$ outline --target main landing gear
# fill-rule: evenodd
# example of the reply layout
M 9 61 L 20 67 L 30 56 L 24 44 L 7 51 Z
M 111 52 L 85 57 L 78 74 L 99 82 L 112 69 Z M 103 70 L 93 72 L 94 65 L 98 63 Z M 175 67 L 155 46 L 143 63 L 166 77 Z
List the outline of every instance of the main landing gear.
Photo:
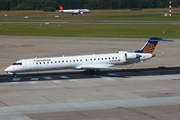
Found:
M 85 70 L 84 73 L 92 75 L 100 75 L 101 74 L 100 70 Z

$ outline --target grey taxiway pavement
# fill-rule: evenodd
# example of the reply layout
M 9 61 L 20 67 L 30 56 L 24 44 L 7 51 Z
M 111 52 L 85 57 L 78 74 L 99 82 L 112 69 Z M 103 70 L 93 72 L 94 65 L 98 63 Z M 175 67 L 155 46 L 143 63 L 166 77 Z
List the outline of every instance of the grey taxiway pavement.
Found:
M 87 79 L 60 80 L 49 80 L 45 82 L 40 81 L 20 82 L 0 83 L 0 94 L 1 92 L 0 101 L 0 117 L 3 119 L 14 120 L 14 118 L 26 120 L 31 120 L 38 119 L 36 120 L 63 119 L 61 120 L 68 119 L 66 120 L 77 119 L 88 120 L 101 119 L 105 120 L 114 119 L 125 120 L 128 116 L 129 120 L 134 120 L 134 118 L 139 118 L 136 120 L 144 120 L 144 118 L 151 120 L 152 118 L 166 120 L 167 116 L 175 120 L 179 118 L 180 98 L 179 81 L 180 75 L 176 75 L 150 76 L 143 77 L 137 76 L 138 77 L 123 78 L 107 77 L 103 77 L 99 79 L 95 78 Z
M 81 72 L 65 72 L 59 71 L 56 73 L 49 73 L 24 75 L 14 78 L 8 75 L 4 75 L 4 68 L 11 64 L 16 60 L 36 56 L 44 57 L 49 56 L 54 56 L 79 54 L 83 54 L 115 52 L 118 50 L 124 50 L 131 51 L 141 47 L 148 39 L 142 39 L 96 38 L 80 38 L 48 37 L 30 37 L 0 36 L 1 43 L 0 48 L 1 48 L 0 55 L 0 68 L 1 74 L 0 78 L 3 82 L 0 83 L 0 119 L 7 120 L 21 119 L 24 120 L 52 120 L 50 119 L 59 120 L 70 120 L 74 119 L 83 120 L 146 120 L 179 120 L 180 116 L 179 112 L 180 110 L 180 87 L 179 58 L 180 54 L 178 51 L 180 42 L 176 39 L 174 43 L 167 44 L 163 43 L 158 44 L 157 49 L 163 51 L 164 55 L 158 55 L 159 51 L 154 51 L 158 54 L 156 57 L 148 61 L 135 65 L 131 71 L 124 71 L 123 76 L 120 71 L 114 71 L 109 74 L 93 76 L 94 75 L 81 74 Z M 45 80 L 37 79 L 39 78 L 43 78 Z M 74 79 L 68 79 L 68 77 L 72 78 Z M 166 66 L 164 67 L 158 67 L 160 66 Z

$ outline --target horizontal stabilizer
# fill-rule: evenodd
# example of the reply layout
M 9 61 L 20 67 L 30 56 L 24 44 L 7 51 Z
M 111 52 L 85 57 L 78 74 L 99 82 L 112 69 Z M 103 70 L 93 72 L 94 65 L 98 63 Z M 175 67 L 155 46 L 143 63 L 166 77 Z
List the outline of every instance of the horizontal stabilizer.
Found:
M 173 42 L 173 40 L 166 40 L 162 38 L 154 37 L 151 38 L 147 41 L 151 41 L 164 42 Z
M 173 42 L 173 40 L 166 40 L 162 38 L 155 37 L 151 37 L 153 38 L 150 38 L 140 50 L 137 50 L 134 52 L 139 53 L 148 53 L 152 54 L 155 49 L 156 46 L 158 42 Z

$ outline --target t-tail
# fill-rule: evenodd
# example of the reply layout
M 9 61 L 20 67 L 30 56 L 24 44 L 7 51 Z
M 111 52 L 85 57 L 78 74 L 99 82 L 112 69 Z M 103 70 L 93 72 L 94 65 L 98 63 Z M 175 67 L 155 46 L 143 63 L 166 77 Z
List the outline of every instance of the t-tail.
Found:
M 138 50 L 134 51 L 137 53 L 148 53 L 153 54 L 153 53 L 158 42 L 173 42 L 173 40 L 166 40 L 162 38 L 154 37 L 150 38 L 146 43 L 140 50 Z
M 59 10 L 64 10 L 63 6 L 60 4 L 58 4 L 59 8 Z

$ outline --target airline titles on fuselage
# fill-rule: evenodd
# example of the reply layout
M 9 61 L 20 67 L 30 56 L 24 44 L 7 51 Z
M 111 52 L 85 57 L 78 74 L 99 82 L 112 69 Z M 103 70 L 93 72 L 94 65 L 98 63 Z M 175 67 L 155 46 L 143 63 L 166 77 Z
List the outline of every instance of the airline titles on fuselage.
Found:
M 52 60 L 50 59 L 45 59 L 41 60 L 36 60 L 36 62 L 50 62 Z
M 48 64 L 51 63 L 59 63 L 57 62 L 61 63 L 65 63 L 66 61 L 66 63 L 71 62 L 77 62 L 90 61 L 94 61 L 98 60 L 96 61 L 103 60 L 108 60 L 109 58 L 109 62 L 112 63 L 120 62 L 120 58 L 119 60 L 118 57 L 111 57 L 113 58 L 109 57 L 105 57 L 107 58 L 100 58 L 102 59 L 98 58 L 96 58 L 92 59 L 94 58 L 88 59 L 86 59 L 82 60 L 84 59 L 79 59 L 67 60 L 63 59 L 59 60 L 56 59 L 55 61 L 50 59 L 44 59 L 34 60 L 36 63 L 37 64 L 45 63 L 43 64 L 48 63 Z

